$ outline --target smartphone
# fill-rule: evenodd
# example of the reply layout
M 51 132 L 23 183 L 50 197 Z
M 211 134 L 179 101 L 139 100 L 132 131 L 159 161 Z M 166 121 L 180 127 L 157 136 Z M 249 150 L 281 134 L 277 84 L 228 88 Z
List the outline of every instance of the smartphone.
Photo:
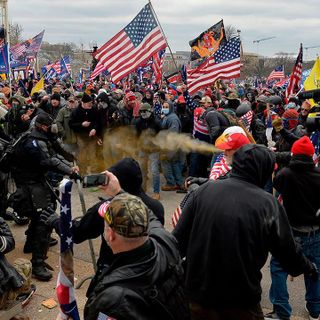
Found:
M 83 188 L 95 187 L 96 186 L 103 185 L 107 185 L 108 183 L 108 177 L 106 174 L 102 173 L 100 174 L 95 174 L 84 176 L 83 181 Z

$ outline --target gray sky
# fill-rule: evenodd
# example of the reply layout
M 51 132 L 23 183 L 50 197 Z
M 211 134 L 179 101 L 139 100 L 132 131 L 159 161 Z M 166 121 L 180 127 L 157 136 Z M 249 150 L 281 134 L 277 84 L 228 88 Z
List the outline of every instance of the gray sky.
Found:
M 288 52 L 297 55 L 300 42 L 305 46 L 319 46 L 319 48 L 305 50 L 305 58 L 309 60 L 314 59 L 320 52 L 320 33 L 319 0 L 270 0 L 266 1 L 252 0 L 153 0 L 152 3 L 173 51 L 180 50 L 189 50 L 188 41 L 197 36 L 203 31 L 223 18 L 225 25 L 233 25 L 236 29 L 240 29 L 244 51 L 262 54 L 266 56 L 272 56 L 277 52 Z M 12 22 L 21 24 L 24 28 L 23 37 L 30 38 L 45 28 L 45 40 L 51 43 L 66 42 L 82 43 L 88 49 L 90 41 L 96 41 L 99 47 L 129 23 L 133 18 L 147 2 L 147 0 L 25 0 L 9 0 L 9 15 Z M 276 39 L 260 42 L 258 47 L 252 41 L 276 35 Z

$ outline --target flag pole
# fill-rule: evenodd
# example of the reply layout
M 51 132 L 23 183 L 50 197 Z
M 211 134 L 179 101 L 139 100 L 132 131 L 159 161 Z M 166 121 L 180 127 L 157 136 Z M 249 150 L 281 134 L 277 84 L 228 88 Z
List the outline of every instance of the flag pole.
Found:
M 170 54 L 172 58 L 172 59 L 177 71 L 180 72 L 180 71 L 174 58 L 171 48 L 169 44 L 166 36 L 162 27 L 155 11 L 152 5 L 151 0 L 148 0 L 148 2 L 150 5 L 152 12 L 153 12 L 157 22 L 159 26 L 165 40 L 168 48 L 170 52 Z

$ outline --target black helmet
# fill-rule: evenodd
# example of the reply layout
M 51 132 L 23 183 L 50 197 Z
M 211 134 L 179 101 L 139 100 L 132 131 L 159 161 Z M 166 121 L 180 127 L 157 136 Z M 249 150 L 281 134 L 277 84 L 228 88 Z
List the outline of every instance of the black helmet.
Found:
M 244 102 L 242 103 L 237 107 L 236 112 L 236 116 L 240 118 L 242 116 L 247 113 L 247 112 L 252 110 L 251 105 L 249 102 Z

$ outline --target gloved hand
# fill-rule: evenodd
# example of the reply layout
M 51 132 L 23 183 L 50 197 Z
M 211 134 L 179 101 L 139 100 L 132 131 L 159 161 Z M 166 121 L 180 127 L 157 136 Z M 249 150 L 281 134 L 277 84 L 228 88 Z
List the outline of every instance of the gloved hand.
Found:
M 193 184 L 201 185 L 208 181 L 208 178 L 195 177 L 191 177 L 191 176 L 187 178 L 185 182 L 186 188 L 190 187 Z
M 75 172 L 72 172 L 69 176 L 69 178 L 76 181 L 78 180 L 82 181 L 83 179 L 79 173 L 74 171 Z
M 42 210 L 42 211 L 39 217 L 39 222 L 40 222 L 47 226 L 51 228 L 55 228 L 57 223 L 58 222 L 60 218 L 59 216 L 52 208 L 48 207 L 47 209 Z
M 277 118 L 276 119 L 272 121 L 272 125 L 276 132 L 278 132 L 283 129 L 283 122 L 281 118 L 279 117 Z
M 311 269 L 308 274 L 308 275 L 311 279 L 311 280 L 315 282 L 319 280 L 319 275 L 317 267 L 313 262 L 312 265 Z

